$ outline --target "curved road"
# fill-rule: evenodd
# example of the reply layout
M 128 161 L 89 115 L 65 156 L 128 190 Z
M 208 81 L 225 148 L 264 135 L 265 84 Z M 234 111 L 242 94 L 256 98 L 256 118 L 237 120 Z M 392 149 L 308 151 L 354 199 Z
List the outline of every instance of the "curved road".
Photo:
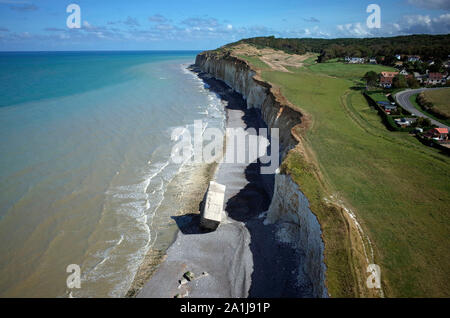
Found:
M 430 119 L 432 124 L 442 128 L 446 128 L 450 130 L 450 127 L 440 122 L 435 120 L 424 114 L 412 105 L 410 101 L 410 97 L 415 94 L 420 93 L 426 90 L 444 89 L 442 88 L 420 88 L 422 89 L 407 90 L 397 93 L 394 97 L 398 104 L 405 109 L 411 113 L 416 115 L 420 117 L 424 117 Z

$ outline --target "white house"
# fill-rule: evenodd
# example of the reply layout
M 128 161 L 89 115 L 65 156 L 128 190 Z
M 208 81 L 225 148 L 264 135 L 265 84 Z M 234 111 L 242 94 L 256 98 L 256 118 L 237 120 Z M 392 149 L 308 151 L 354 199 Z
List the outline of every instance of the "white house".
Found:
M 403 128 L 411 126 L 417 119 L 415 118 L 402 118 L 400 119 L 394 119 L 394 120 L 398 126 L 403 127 Z
M 347 62 L 350 64 L 361 64 L 365 63 L 365 59 L 364 58 L 352 57 L 347 60 Z
M 420 56 L 408 56 L 408 62 L 416 62 L 420 61 Z
M 414 74 L 415 79 L 421 83 L 422 83 L 426 80 L 427 76 L 428 75 L 423 75 L 417 72 L 412 73 Z

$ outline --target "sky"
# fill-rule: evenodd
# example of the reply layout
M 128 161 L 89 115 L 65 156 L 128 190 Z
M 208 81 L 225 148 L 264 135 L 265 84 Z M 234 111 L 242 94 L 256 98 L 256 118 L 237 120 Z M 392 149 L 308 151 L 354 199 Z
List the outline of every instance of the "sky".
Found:
M 448 34 L 450 29 L 450 0 L 319 0 L 225 0 L 77 0 L 0 0 L 0 51 L 60 51 L 83 50 L 200 50 L 213 49 L 244 38 L 273 35 L 278 37 L 315 38 L 363 37 L 406 35 L 411 34 Z M 69 28 L 66 22 L 70 14 L 65 10 L 72 2 L 80 7 L 80 28 Z M 380 7 L 380 29 L 367 24 L 368 17 L 374 12 L 367 12 L 367 8 L 371 3 Z

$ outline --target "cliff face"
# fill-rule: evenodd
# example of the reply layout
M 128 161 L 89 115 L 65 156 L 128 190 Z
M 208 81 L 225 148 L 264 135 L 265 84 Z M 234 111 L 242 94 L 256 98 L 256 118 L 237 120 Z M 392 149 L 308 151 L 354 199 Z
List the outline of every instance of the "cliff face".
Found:
M 247 103 L 247 108 L 256 108 L 260 109 L 263 118 L 269 129 L 274 128 L 279 128 L 280 148 L 282 156 L 283 156 L 298 143 L 292 133 L 292 129 L 301 122 L 302 114 L 295 109 L 282 95 L 274 90 L 271 85 L 263 81 L 251 68 L 246 61 L 240 59 L 229 55 L 224 56 L 218 55 L 212 52 L 203 52 L 196 57 L 196 65 L 204 72 L 209 74 L 215 78 L 221 80 L 244 97 Z
M 304 194 L 300 191 L 298 185 L 294 182 L 290 176 L 278 174 L 275 178 L 275 184 L 274 195 L 268 212 L 266 221 L 272 223 L 277 223 L 282 224 L 282 229 L 278 235 L 281 240 L 292 244 L 299 249 L 305 254 L 305 262 L 300 270 L 307 275 L 312 283 L 313 294 L 317 297 L 328 297 L 327 290 L 325 284 L 325 277 L 326 267 L 323 260 L 324 250 L 324 246 L 321 235 L 322 234 L 320 225 L 315 215 L 311 212 L 308 200 Z
M 212 52 L 203 52 L 196 57 L 196 66 L 204 72 L 209 74 L 215 78 L 221 80 L 244 97 L 248 108 L 257 108 L 261 110 L 261 114 L 269 129 L 279 128 L 280 153 L 283 160 L 289 150 L 296 146 L 298 142 L 293 131 L 294 127 L 300 124 L 302 120 L 302 114 L 268 83 L 263 81 L 247 62 L 231 55 Z M 316 217 L 310 210 L 308 200 L 289 175 L 275 175 L 274 195 L 267 216 L 267 222 L 280 224 L 279 238 L 292 244 L 305 254 L 306 261 L 299 270 L 308 276 L 313 285 L 315 297 L 327 297 L 327 290 L 325 284 L 324 246 L 321 235 L 320 225 Z

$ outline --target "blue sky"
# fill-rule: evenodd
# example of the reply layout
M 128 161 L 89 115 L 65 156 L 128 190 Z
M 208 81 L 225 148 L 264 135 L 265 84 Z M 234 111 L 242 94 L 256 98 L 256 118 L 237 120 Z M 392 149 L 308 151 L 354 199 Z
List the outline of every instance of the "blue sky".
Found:
M 421 33 L 436 34 L 450 34 L 450 0 L 345 0 L 341 1 L 329 0 L 314 1 L 306 0 L 229 0 L 225 1 L 205 0 L 83 0 L 76 1 L 56 0 L 0 0 L 0 51 L 57 50 L 158 50 L 174 49 L 197 50 L 211 49 L 246 37 L 274 35 L 278 37 L 318 37 L 323 38 L 389 36 Z M 70 29 L 65 25 L 68 14 L 65 7 L 74 2 L 80 6 L 82 25 L 80 29 Z M 381 7 L 381 29 L 368 29 L 366 21 L 369 15 L 366 11 L 367 6 L 373 3 Z

